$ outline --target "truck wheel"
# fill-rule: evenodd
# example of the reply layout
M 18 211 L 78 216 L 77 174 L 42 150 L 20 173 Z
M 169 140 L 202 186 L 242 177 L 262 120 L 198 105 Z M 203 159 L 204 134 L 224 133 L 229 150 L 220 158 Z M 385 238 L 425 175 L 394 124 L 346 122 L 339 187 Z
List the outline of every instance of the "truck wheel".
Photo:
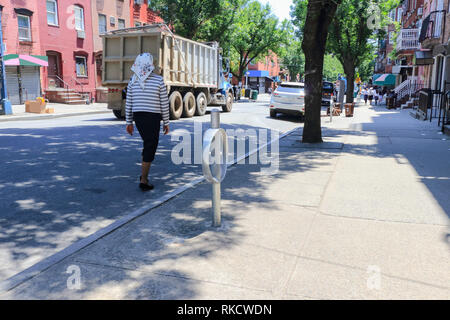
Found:
M 177 120 L 181 117 L 183 110 L 183 100 L 181 94 L 177 91 L 173 91 L 169 98 L 169 103 L 170 119 L 173 120 Z
M 270 112 L 270 117 L 272 118 L 276 118 L 277 114 L 276 110 L 271 109 Z
M 122 120 L 126 119 L 124 118 L 126 117 L 122 115 L 122 111 L 120 110 L 113 110 L 113 112 L 117 119 Z
M 183 117 L 189 118 L 193 116 L 195 114 L 196 108 L 196 102 L 195 97 L 192 92 L 188 92 L 184 95 L 183 102 Z
M 224 105 L 222 106 L 222 110 L 225 112 L 231 112 L 233 103 L 233 96 L 231 92 L 228 92 L 226 98 L 226 105 Z
M 196 105 L 195 115 L 200 116 L 201 116 L 205 115 L 207 107 L 207 100 L 206 95 L 202 92 L 201 92 L 197 95 L 196 102 L 197 102 Z

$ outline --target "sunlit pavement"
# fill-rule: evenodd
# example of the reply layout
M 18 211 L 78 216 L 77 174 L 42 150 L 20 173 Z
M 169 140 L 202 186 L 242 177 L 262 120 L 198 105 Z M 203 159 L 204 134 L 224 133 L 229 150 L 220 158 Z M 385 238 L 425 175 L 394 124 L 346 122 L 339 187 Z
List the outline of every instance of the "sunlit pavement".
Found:
M 280 167 L 278 173 L 268 176 L 261 174 L 261 165 L 235 165 L 229 172 L 223 184 L 223 223 L 220 229 L 211 228 L 210 185 L 202 183 L 92 244 L 6 294 L 6 298 L 30 298 L 229 299 L 269 299 L 273 298 L 304 299 L 349 299 L 398 298 L 405 299 L 450 298 L 450 267 L 448 219 L 450 200 L 446 191 L 450 188 L 449 137 L 440 134 L 437 126 L 413 119 L 405 111 L 389 111 L 382 107 L 358 106 L 354 118 L 323 118 L 325 142 L 322 146 L 301 145 L 301 129 L 280 140 Z M 115 219 L 111 211 L 131 210 L 146 202 L 148 196 L 137 193 L 133 172 L 138 172 L 139 140 L 124 137 L 122 124 L 109 120 L 103 123 L 99 119 L 92 121 L 95 129 L 80 125 L 69 148 L 66 142 L 62 151 L 67 171 L 45 184 L 31 181 L 37 192 L 11 206 L 17 216 L 36 216 L 29 225 L 26 219 L 3 230 L 13 229 L 20 235 L 2 243 L 5 259 L 17 272 L 22 259 L 35 252 L 51 253 L 69 244 L 67 237 L 74 241 Z M 284 132 L 303 125 L 290 118 L 268 119 L 266 105 L 237 104 L 233 114 L 222 114 L 224 126 L 272 127 Z M 198 166 L 170 167 L 154 164 L 155 179 L 162 187 L 169 183 L 173 187 L 185 183 L 201 173 Z M 62 189 L 60 199 L 80 204 L 69 209 L 48 200 L 31 201 L 53 183 L 55 192 Z M 98 165 L 89 171 L 89 161 L 80 161 L 85 151 L 95 154 L 97 163 L 111 163 L 110 167 Z M 94 179 L 103 182 L 114 173 L 109 186 L 116 188 L 114 202 L 103 184 L 96 185 Z M 5 188 L 30 192 L 27 185 L 6 184 L 0 191 L 5 194 Z M 79 288 L 69 285 L 78 283 L 73 270 L 79 270 Z M 21 171 L 22 183 L 33 176 Z M 116 139 L 101 134 L 102 130 L 115 134 Z M 160 159 L 169 159 L 167 150 L 160 153 Z M 190 121 L 182 121 L 173 125 L 182 128 Z M 80 176 L 74 183 L 63 178 Z M 46 216 L 49 224 L 38 225 Z M 109 150 L 121 142 L 120 149 Z M 26 234 L 35 236 L 24 242 Z M 83 201 L 89 192 L 95 194 Z M 170 140 L 162 143 L 170 148 Z M 29 140 L 42 138 L 28 136 Z M 63 217 L 72 217 L 69 223 Z M 52 241 L 60 243 L 52 247 Z
M 0 150 L 2 157 L 0 164 L 0 199 L 0 281 L 5 279 L 29 267 L 54 253 L 108 225 L 114 221 L 202 175 L 201 164 L 175 165 L 171 159 L 171 150 L 179 141 L 171 141 L 171 137 L 178 128 L 193 132 L 194 121 L 201 122 L 203 131 L 209 128 L 210 115 L 171 122 L 171 136 L 162 136 L 155 161 L 151 170 L 151 179 L 156 189 L 148 193 L 142 193 L 138 188 L 140 169 L 141 140 L 137 132 L 132 138 L 125 133 L 125 122 L 116 120 L 113 113 L 103 113 L 52 119 L 0 122 Z M 269 119 L 268 96 L 261 96 L 261 102 L 236 103 L 232 112 L 228 114 L 222 113 L 221 119 L 223 128 L 244 129 L 272 128 L 284 132 L 302 125 L 297 119 L 283 116 L 281 120 Z M 75 112 L 75 106 L 68 106 L 70 112 Z M 88 107 L 83 106 L 82 111 Z

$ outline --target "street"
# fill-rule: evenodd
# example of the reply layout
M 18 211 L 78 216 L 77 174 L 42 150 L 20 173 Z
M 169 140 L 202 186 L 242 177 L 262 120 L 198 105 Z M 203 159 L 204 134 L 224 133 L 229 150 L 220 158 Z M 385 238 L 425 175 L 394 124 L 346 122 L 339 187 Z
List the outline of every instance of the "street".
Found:
M 450 299 L 449 257 L 450 233 L 448 226 L 450 202 L 445 192 L 450 182 L 448 160 L 442 156 L 450 152 L 450 139 L 436 128 L 436 122 L 418 122 L 409 115 L 407 110 L 388 110 L 383 106 L 357 105 L 354 117 L 322 118 L 324 144 L 301 144 L 302 124 L 289 117 L 267 118 L 267 101 L 236 104 L 232 114 L 222 114 L 223 127 L 239 126 L 275 128 L 283 132 L 300 127 L 280 139 L 280 171 L 270 175 L 262 175 L 261 164 L 231 166 L 222 186 L 222 227 L 211 228 L 211 185 L 205 182 L 188 188 L 184 192 L 72 252 L 23 277 L 15 277 L 7 292 L 0 293 L 0 298 L 15 299 L 441 299 Z M 150 201 L 192 181 L 202 173 L 198 165 L 172 165 L 168 151 L 172 146 L 167 136 L 163 138 L 153 173 L 156 190 L 143 194 L 137 188 L 140 143 L 137 137 L 129 138 L 123 134 L 123 124 L 106 115 L 60 118 L 51 128 L 46 120 L 27 123 L 35 129 L 11 129 L 20 122 L 12 122 L 0 134 L 23 141 L 17 153 L 11 151 L 6 169 L 22 178 L 13 184 L 2 179 L 2 198 L 7 197 L 6 205 L 2 204 L 2 228 L 6 222 L 10 231 L 2 240 L 2 257 L 10 263 L 1 270 L 5 279 L 120 218 Z M 50 178 L 43 164 L 29 159 L 25 162 L 22 153 L 35 153 L 50 169 Z M 192 124 L 192 119 L 172 123 L 173 129 Z M 62 135 L 66 129 L 77 142 L 64 142 Z M 70 283 L 75 275 L 79 282 Z M 34 164 L 26 171 L 27 162 Z M 208 122 L 208 114 L 201 120 Z
M 0 261 L 0 280 L 6 279 L 102 228 L 132 211 L 139 208 L 202 175 L 201 165 L 175 165 L 170 159 L 171 150 L 176 143 L 171 141 L 170 136 L 161 136 L 156 159 L 151 169 L 151 181 L 157 187 L 149 193 L 143 193 L 137 188 L 140 171 L 140 155 L 142 143 L 137 130 L 132 138 L 125 133 L 125 123 L 116 119 L 112 113 L 107 113 L 63 118 L 22 121 L 0 122 L 0 148 L 3 160 L 0 164 L 0 170 L 4 173 L 0 179 Z M 285 132 L 303 125 L 294 117 L 283 116 L 278 119 L 269 118 L 267 95 L 262 101 L 235 103 L 232 113 L 221 113 L 222 128 L 267 128 Z M 193 133 L 193 121 L 203 122 L 203 130 L 209 128 L 210 115 L 171 122 L 172 135 L 176 129 L 186 129 Z

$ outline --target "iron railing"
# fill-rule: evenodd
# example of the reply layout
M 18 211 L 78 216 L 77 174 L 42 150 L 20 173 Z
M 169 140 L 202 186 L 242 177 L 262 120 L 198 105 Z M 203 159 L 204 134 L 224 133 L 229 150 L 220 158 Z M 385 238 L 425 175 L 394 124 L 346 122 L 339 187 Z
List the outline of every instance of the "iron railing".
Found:
M 416 50 L 420 48 L 419 37 L 420 30 L 418 29 L 401 29 L 399 32 L 397 39 L 397 49 L 398 51 L 405 50 Z

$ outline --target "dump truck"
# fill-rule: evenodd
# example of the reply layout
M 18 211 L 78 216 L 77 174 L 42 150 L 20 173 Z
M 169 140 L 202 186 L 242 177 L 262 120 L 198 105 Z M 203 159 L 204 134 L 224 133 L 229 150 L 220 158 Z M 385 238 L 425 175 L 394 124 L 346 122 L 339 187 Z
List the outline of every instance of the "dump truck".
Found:
M 167 87 L 169 97 L 170 117 L 173 121 L 183 117 L 201 116 L 205 114 L 208 106 L 221 106 L 224 112 L 231 112 L 234 98 L 232 87 L 226 77 L 229 73 L 229 62 L 223 60 L 221 50 L 217 42 L 202 43 L 175 35 L 165 24 L 157 24 L 111 31 L 102 35 L 103 43 L 102 81 L 104 86 L 108 88 L 108 109 L 111 109 L 117 118 L 123 119 L 125 114 L 126 88 L 133 74 L 131 68 L 136 58 L 139 54 L 147 52 L 152 54 L 155 68 L 154 72 L 162 76 Z

